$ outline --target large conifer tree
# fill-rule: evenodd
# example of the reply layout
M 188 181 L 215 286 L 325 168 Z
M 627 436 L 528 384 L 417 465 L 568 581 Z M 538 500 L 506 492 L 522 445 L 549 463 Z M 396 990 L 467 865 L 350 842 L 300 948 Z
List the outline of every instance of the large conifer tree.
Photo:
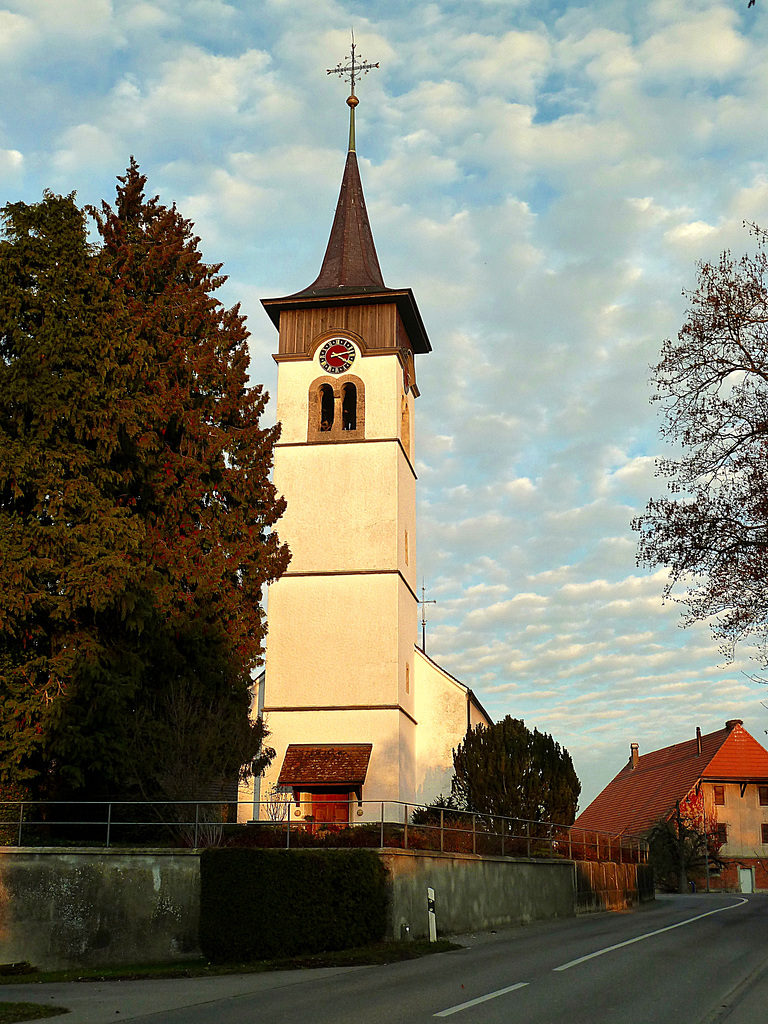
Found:
M 7 206 L 0 262 L 0 653 L 3 682 L 0 771 L 5 779 L 26 779 L 34 791 L 199 796 L 235 776 L 242 765 L 260 768 L 262 730 L 247 723 L 249 674 L 260 658 L 266 628 L 260 606 L 263 586 L 283 572 L 289 555 L 272 530 L 284 507 L 268 478 L 277 431 L 258 424 L 267 398 L 260 387 L 247 388 L 247 332 L 238 308 L 227 310 L 212 296 L 224 279 L 203 261 L 189 221 L 144 194 L 145 179 L 133 161 L 118 187 L 116 206 L 94 211 L 102 245 L 89 249 L 83 215 L 69 199 L 47 195 L 41 204 Z
M 48 195 L 39 205 L 12 204 L 3 210 L 4 240 L 0 245 L 0 616 L 0 651 L 2 727 L 0 734 L 0 768 L 6 781 L 43 780 L 62 759 L 52 755 L 51 739 L 61 732 L 64 708 L 86 666 L 120 664 L 123 671 L 113 677 L 109 704 L 120 706 L 133 689 L 135 665 L 123 657 L 105 625 L 115 618 L 133 622 L 126 600 L 141 589 L 141 525 L 115 498 L 112 465 L 115 452 L 112 389 L 119 381 L 118 364 L 121 339 L 106 326 L 114 322 L 112 300 L 86 240 L 85 218 L 72 199 Z M 112 769 L 110 742 L 100 720 L 105 701 L 92 705 L 91 740 L 82 753 L 108 774 Z
M 548 734 L 529 730 L 523 721 L 507 716 L 502 720 L 487 727 L 480 725 L 468 731 L 463 741 L 454 752 L 454 774 L 452 793 L 458 805 L 471 811 L 508 816 L 533 821 L 546 821 L 568 825 L 574 821 L 581 786 L 569 753 Z

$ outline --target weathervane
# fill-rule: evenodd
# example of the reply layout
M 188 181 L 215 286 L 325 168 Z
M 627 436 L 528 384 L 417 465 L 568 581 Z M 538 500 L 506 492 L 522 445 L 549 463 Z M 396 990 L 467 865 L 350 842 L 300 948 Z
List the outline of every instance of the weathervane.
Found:
M 355 81 L 359 78 L 361 73 L 366 74 L 371 70 L 375 68 L 379 68 L 379 63 L 368 63 L 356 57 L 354 35 L 352 30 L 351 55 L 344 60 L 347 62 L 341 62 L 334 68 L 326 70 L 328 74 L 336 74 L 350 82 L 352 96 L 355 96 Z
M 368 63 L 356 56 L 355 49 L 354 33 L 352 30 L 351 54 L 344 61 L 339 63 L 335 68 L 327 69 L 327 74 L 336 74 L 350 83 L 351 89 L 350 95 L 346 101 L 350 108 L 350 124 L 349 151 L 355 151 L 355 128 L 354 111 L 359 101 L 355 93 L 355 84 L 362 74 L 366 74 L 371 70 L 379 67 L 379 63 Z

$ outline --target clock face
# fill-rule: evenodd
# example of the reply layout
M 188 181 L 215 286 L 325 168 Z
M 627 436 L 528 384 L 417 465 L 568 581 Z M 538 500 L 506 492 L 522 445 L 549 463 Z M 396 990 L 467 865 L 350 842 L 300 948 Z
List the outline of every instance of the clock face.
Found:
M 355 359 L 355 350 L 352 342 L 345 338 L 339 337 L 328 340 L 321 348 L 319 354 L 319 362 L 324 371 L 333 374 L 340 374 L 347 371 Z

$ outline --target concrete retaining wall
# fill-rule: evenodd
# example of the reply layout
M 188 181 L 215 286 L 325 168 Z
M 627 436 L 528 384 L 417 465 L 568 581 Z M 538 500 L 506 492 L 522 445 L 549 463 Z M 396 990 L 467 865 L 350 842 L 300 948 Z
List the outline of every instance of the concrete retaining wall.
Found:
M 198 935 L 200 891 L 199 855 L 182 851 L 66 851 L 42 849 L 0 852 L 0 963 L 27 961 L 41 969 L 166 962 L 199 957 Z
M 655 898 L 653 872 L 649 865 L 621 864 L 609 862 L 574 862 L 576 889 L 576 913 L 585 913 L 598 911 L 623 909 Z
M 43 970 L 174 961 L 199 958 L 198 933 L 200 896 L 199 854 L 189 850 L 124 851 L 4 848 L 0 854 L 0 964 L 27 961 Z M 435 889 L 438 935 L 446 935 L 572 915 L 577 912 L 627 905 L 639 899 L 636 866 L 474 856 L 421 851 L 382 851 L 381 858 L 390 875 L 389 938 L 399 939 L 406 924 L 413 939 L 428 936 L 427 887 Z
M 390 938 L 401 938 L 401 928 L 408 925 L 412 939 L 428 937 L 426 889 L 431 886 L 435 892 L 437 929 L 440 936 L 534 921 L 538 919 L 575 916 L 574 866 L 572 862 L 483 857 L 471 855 L 430 853 L 419 851 L 384 851 L 381 857 L 390 874 Z

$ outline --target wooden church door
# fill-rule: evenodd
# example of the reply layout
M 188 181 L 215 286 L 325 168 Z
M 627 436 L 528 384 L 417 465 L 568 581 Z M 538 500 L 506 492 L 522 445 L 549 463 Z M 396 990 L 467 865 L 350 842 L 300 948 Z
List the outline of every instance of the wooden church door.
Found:
M 312 815 L 316 825 L 321 823 L 332 824 L 339 826 L 349 825 L 350 816 L 350 794 L 346 792 L 312 792 Z

